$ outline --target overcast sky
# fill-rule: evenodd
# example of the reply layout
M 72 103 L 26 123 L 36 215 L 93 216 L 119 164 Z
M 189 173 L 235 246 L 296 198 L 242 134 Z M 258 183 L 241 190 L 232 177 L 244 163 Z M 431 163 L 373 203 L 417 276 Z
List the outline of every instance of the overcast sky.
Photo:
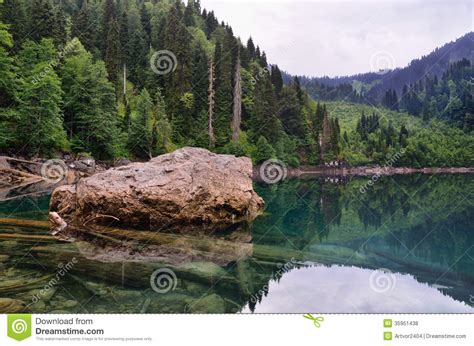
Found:
M 473 6 L 470 0 L 447 0 L 443 1 L 421 0 L 373 1 L 369 0 L 324 0 L 201 0 L 202 7 L 214 11 L 219 21 L 225 21 L 231 25 L 236 35 L 246 42 L 249 36 L 266 52 L 269 63 L 276 63 L 283 69 L 293 74 L 315 76 L 327 75 L 331 76 L 352 74 L 389 68 L 406 66 L 411 60 L 427 54 L 435 48 L 455 39 L 473 30 Z

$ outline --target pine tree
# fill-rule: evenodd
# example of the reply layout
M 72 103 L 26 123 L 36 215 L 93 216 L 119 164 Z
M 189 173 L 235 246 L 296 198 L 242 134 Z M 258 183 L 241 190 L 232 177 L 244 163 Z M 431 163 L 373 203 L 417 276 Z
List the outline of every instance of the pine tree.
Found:
M 399 135 L 399 145 L 402 147 L 406 147 L 407 144 L 408 132 L 404 124 L 402 124 Z
M 231 38 L 226 34 L 222 48 L 220 44 L 216 44 L 214 58 L 216 66 L 216 74 L 215 89 L 216 93 L 215 98 L 215 108 L 214 127 L 217 146 L 223 146 L 230 140 L 231 132 L 232 96 L 233 89 L 232 84 L 232 79 L 233 71 L 232 56 L 228 52 L 232 50 L 233 47 Z
M 247 44 L 247 48 L 250 58 L 251 59 L 255 58 L 255 54 L 256 54 L 255 50 L 255 46 L 251 37 L 248 40 Z
M 274 145 L 279 141 L 280 137 L 283 133 L 282 127 L 280 122 L 276 115 L 278 113 L 276 97 L 274 91 L 273 85 L 268 77 L 264 76 L 258 80 L 255 89 L 255 99 L 253 109 L 253 115 L 249 122 L 252 130 L 252 136 L 255 141 L 261 136 L 262 136 L 269 140 L 272 145 Z
M 93 51 L 94 46 L 95 42 L 91 14 L 89 4 L 89 0 L 84 0 L 81 8 L 74 18 L 72 28 L 72 36 L 78 38 L 84 46 L 85 49 L 89 51 Z
M 323 118 L 322 131 L 320 139 L 321 153 L 321 162 L 325 162 L 326 158 L 327 155 L 330 154 L 330 150 L 332 149 L 332 137 L 333 133 L 328 113 L 324 105 L 323 110 Z
M 275 150 L 273 148 L 268 142 L 266 138 L 264 136 L 260 136 L 257 141 L 256 144 L 257 150 L 254 156 L 254 161 L 258 164 L 270 159 L 275 158 L 276 156 Z
M 140 9 L 140 15 L 142 27 L 144 32 L 143 35 L 145 42 L 146 46 L 150 46 L 151 42 L 151 19 L 147 9 L 145 3 L 143 3 Z
M 282 123 L 286 132 L 290 135 L 299 139 L 302 141 L 306 138 L 307 132 L 307 125 L 304 118 L 302 111 L 302 107 L 298 98 L 296 90 L 292 88 L 285 87 L 281 93 L 279 105 L 279 109 L 278 116 Z
M 283 80 L 281 72 L 277 65 L 272 65 L 271 70 L 271 81 L 275 88 L 276 95 L 279 96 L 282 90 L 283 86 Z
M 128 16 L 126 11 L 124 11 L 121 16 L 120 19 L 120 28 L 119 32 L 120 42 L 121 53 L 120 57 L 122 65 L 126 65 L 128 62 L 129 52 L 128 47 L 129 49 L 129 43 L 128 20 Z
M 22 49 L 21 56 L 22 76 L 19 93 L 19 118 L 16 133 L 18 151 L 29 156 L 48 156 L 59 150 L 66 149 L 67 145 L 66 136 L 62 124 L 61 108 L 62 98 L 61 82 L 55 71 L 48 67 L 49 61 L 38 60 L 37 52 L 42 52 L 46 55 L 55 56 L 56 52 L 52 40 L 48 39 L 43 39 L 40 44 L 31 42 Z M 34 76 L 41 76 L 39 79 Z
M 301 88 L 300 82 L 298 76 L 295 76 L 293 80 L 292 86 L 294 89 L 296 93 L 298 100 L 301 105 L 303 105 L 304 101 L 303 96 L 303 92 Z
M 172 123 L 182 122 L 182 119 L 179 119 L 179 112 L 181 105 L 181 99 L 185 94 L 191 90 L 191 86 L 192 72 L 190 64 L 192 60 L 191 56 L 190 35 L 183 23 L 183 15 L 181 1 L 177 0 L 175 4 L 170 10 L 170 14 L 167 18 L 164 34 L 164 49 L 172 52 L 176 58 L 177 64 L 175 71 L 166 75 L 167 80 L 165 89 L 167 94 L 166 97 L 168 108 L 172 119 Z
M 14 143 L 15 137 L 15 129 L 16 121 L 15 117 L 16 113 L 13 109 L 17 102 L 17 76 L 15 68 L 13 64 L 13 60 L 9 55 L 8 51 L 13 47 L 13 42 L 12 37 L 7 30 L 7 26 L 0 22 L 0 152 L 3 149 L 8 148 Z
M 167 115 L 166 111 L 165 102 L 160 89 L 158 89 L 155 98 L 155 102 L 153 108 L 154 123 L 153 126 L 153 132 L 152 132 L 154 140 L 153 139 L 154 153 L 157 154 L 162 154 L 171 151 L 172 147 L 172 128 Z
M 78 152 L 89 152 L 98 159 L 111 159 L 115 157 L 120 146 L 118 142 L 120 138 L 119 134 L 115 94 L 113 84 L 108 81 L 106 68 L 104 62 L 100 61 L 94 62 L 91 53 L 87 52 L 78 39 L 74 39 L 70 44 L 71 48 L 66 56 L 62 73 L 64 96 L 64 106 L 65 124 L 73 151 Z
M 146 158 L 151 159 L 153 156 L 153 151 L 154 147 L 153 142 L 153 130 L 156 129 L 156 123 L 153 122 L 153 117 L 152 113 L 153 105 L 151 98 L 147 90 L 143 89 L 138 98 L 137 103 L 137 108 L 135 117 L 132 121 L 128 138 L 128 145 L 129 151 L 133 153 L 136 157 L 144 159 Z
M 116 84 L 119 74 L 121 70 L 120 51 L 119 30 L 117 21 L 113 18 L 109 23 L 109 28 L 107 36 L 107 46 L 105 58 L 105 62 L 107 69 L 109 80 Z
M 184 12 L 184 22 L 186 26 L 195 26 L 194 14 L 196 9 L 195 8 L 194 1 L 192 0 L 188 0 L 188 2 Z
M 67 40 L 68 40 L 66 28 L 66 15 L 64 11 L 63 6 L 60 4 L 55 8 L 54 13 L 54 18 L 55 26 L 51 29 L 52 33 L 51 35 L 54 40 L 57 47 L 65 47 Z
M 212 36 L 210 35 L 215 31 L 218 26 L 218 23 L 217 19 L 216 19 L 213 11 L 210 11 L 204 19 L 205 19 L 205 32 L 208 39 Z
M 49 0 L 33 0 L 31 7 L 30 36 L 37 44 L 43 38 L 51 37 L 54 32 L 56 27 L 55 16 L 51 5 Z
M 0 17 L 0 21 L 4 23 L 9 25 L 9 31 L 12 36 L 14 44 L 13 51 L 15 52 L 19 50 L 27 32 L 28 28 L 23 4 L 21 0 L 4 0 L 1 5 Z
M 207 110 L 208 100 L 208 69 L 209 65 L 208 58 L 206 52 L 203 47 L 198 43 L 194 48 L 193 52 L 192 75 L 192 90 L 195 97 L 195 112 L 194 116 L 196 119 L 203 110 Z
M 13 41 L 12 36 L 7 29 L 7 25 L 0 22 L 0 108 L 5 107 L 9 107 L 15 99 L 15 94 L 16 92 L 15 87 L 17 78 L 15 69 L 13 63 L 13 58 L 9 56 L 9 51 L 14 45 Z

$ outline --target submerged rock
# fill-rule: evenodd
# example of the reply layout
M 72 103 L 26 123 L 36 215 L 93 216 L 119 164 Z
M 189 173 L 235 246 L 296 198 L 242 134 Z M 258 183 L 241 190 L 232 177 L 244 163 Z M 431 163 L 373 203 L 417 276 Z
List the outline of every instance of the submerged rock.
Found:
M 173 228 L 179 230 L 190 228 L 215 229 L 224 228 L 240 222 L 253 220 L 262 210 L 264 203 L 252 188 L 252 164 L 249 158 L 215 154 L 203 149 L 186 147 L 169 154 L 161 155 L 145 163 L 133 163 L 126 166 L 111 169 L 80 180 L 77 184 L 59 187 L 53 193 L 50 206 L 50 212 L 56 212 L 67 221 L 76 225 L 93 224 L 117 224 L 124 226 L 152 229 L 160 229 Z
M 4 298 L 0 297 L 0 313 L 15 313 L 24 311 L 26 304 L 25 302 L 21 300 L 8 298 Z

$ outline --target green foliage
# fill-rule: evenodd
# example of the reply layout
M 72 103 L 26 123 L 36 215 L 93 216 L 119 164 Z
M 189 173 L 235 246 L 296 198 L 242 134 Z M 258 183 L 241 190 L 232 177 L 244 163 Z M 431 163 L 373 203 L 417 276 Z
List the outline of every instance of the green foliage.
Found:
M 62 77 L 64 94 L 64 101 L 65 126 L 74 152 L 86 151 L 100 159 L 113 159 L 120 150 L 117 110 L 113 85 L 108 81 L 108 77 L 104 62 L 100 61 L 93 62 L 92 54 L 88 53 L 77 38 L 68 44 L 68 52 L 62 70 Z
M 214 151 L 249 156 L 258 164 L 272 157 L 284 161 L 287 165 L 320 164 L 342 159 L 352 164 L 383 163 L 387 155 L 406 148 L 406 154 L 396 164 L 417 165 L 440 165 L 444 162 L 455 165 L 471 165 L 473 114 L 472 95 L 468 92 L 473 69 L 469 60 L 462 60 L 452 65 L 439 81 L 435 77 L 407 86 L 403 93 L 391 89 L 384 93 L 384 109 L 345 103 L 316 104 L 307 94 L 307 87 L 319 100 L 345 98 L 359 103 L 367 85 L 330 87 L 310 84 L 307 77 L 296 77 L 285 86 L 282 72 L 276 64 L 268 66 L 266 54 L 250 38 L 245 46 L 234 34 L 230 26 L 219 22 L 212 11 L 202 10 L 199 1 L 190 0 L 185 3 L 175 0 L 157 1 L 73 0 L 64 1 L 34 0 L 29 3 L 19 0 L 4 0 L 0 17 L 0 34 L 0 150 L 23 155 L 53 155 L 62 150 L 71 150 L 75 153 L 86 152 L 105 160 L 129 156 L 144 159 L 187 145 L 208 147 L 210 136 L 216 138 Z M 238 143 L 231 143 L 233 106 L 241 100 L 242 110 Z M 164 75 L 150 69 L 150 59 L 157 51 L 168 51 L 165 59 L 154 61 L 168 71 Z M 457 123 L 464 132 L 455 130 L 436 119 Z M 241 72 L 241 88 L 236 86 L 237 70 Z M 30 31 L 35 41 L 29 41 L 26 36 Z M 444 148 L 455 154 L 453 159 Z
M 52 40 L 42 39 L 40 45 L 32 42 L 24 45 L 20 57 L 21 73 L 19 100 L 19 117 L 15 133 L 16 137 L 15 143 L 20 152 L 30 156 L 41 155 L 51 155 L 57 151 L 67 148 L 66 136 L 62 124 L 61 108 L 63 92 L 61 88 L 61 82 L 57 74 L 47 61 L 37 61 L 35 54 L 41 52 L 53 57 L 56 53 L 52 45 Z
M 3 126 L 0 126 L 0 150 L 4 148 L 8 148 L 13 144 L 15 137 L 15 128 L 16 112 L 12 106 L 16 104 L 17 100 L 17 77 L 16 70 L 13 64 L 13 60 L 9 55 L 8 51 L 13 45 L 12 37 L 7 30 L 7 25 L 0 23 L 0 122 Z
M 153 143 L 155 134 L 154 133 L 155 125 L 152 112 L 152 108 L 153 106 L 151 98 L 147 90 L 143 89 L 138 98 L 136 112 L 135 116 L 132 120 L 128 137 L 128 145 L 129 151 L 139 158 L 152 158 L 153 154 Z
M 352 165 L 379 164 L 383 165 L 387 159 L 387 155 L 404 152 L 394 163 L 395 166 L 430 167 L 465 166 L 472 166 L 474 162 L 473 148 L 474 142 L 474 136 L 454 127 L 440 120 L 431 120 L 427 122 L 408 114 L 370 106 L 337 102 L 329 102 L 327 106 L 330 113 L 338 117 L 342 129 L 347 135 L 341 154 L 346 161 Z M 373 114 L 366 117 L 365 114 Z
M 275 150 L 273 148 L 269 143 L 265 137 L 261 136 L 260 136 L 257 141 L 256 145 L 256 149 L 252 157 L 254 162 L 258 164 L 263 162 L 269 159 L 275 158 L 276 156 Z

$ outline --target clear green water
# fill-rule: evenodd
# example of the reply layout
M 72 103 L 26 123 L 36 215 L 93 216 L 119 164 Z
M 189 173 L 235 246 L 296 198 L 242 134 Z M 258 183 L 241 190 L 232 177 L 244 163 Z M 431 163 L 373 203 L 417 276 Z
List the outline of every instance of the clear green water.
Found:
M 99 239 L 79 234 L 69 234 L 61 237 L 38 239 L 33 236 L 50 235 L 49 229 L 0 224 L 0 233 L 13 235 L 0 238 L 0 310 L 2 298 L 13 298 L 23 301 L 30 312 L 108 313 L 257 312 L 361 312 L 393 312 L 416 313 L 474 312 L 474 255 L 473 204 L 474 184 L 473 175 L 410 175 L 384 177 L 362 195 L 358 189 L 367 183 L 368 178 L 352 178 L 342 182 L 328 179 L 294 179 L 275 185 L 257 185 L 256 189 L 266 202 L 266 212 L 251 225 L 250 230 L 230 231 L 212 237 L 200 234 L 185 237 L 173 234 L 154 240 Z M 38 198 L 26 198 L 0 203 L 0 218 L 46 220 L 49 196 Z M 166 293 L 155 292 L 150 282 L 151 273 L 160 268 L 171 270 L 176 276 Z M 19 234 L 31 237 L 21 239 L 14 238 Z

